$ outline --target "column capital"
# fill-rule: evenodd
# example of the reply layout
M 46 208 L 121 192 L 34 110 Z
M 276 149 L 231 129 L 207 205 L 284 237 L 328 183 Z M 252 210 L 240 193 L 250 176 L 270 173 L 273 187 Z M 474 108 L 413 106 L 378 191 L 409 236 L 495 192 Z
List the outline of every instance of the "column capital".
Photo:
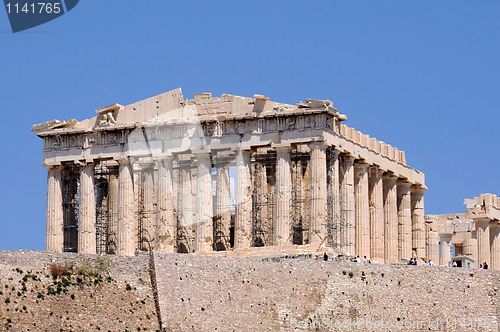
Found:
M 121 159 L 116 159 L 116 161 L 120 166 L 123 165 L 130 165 L 132 164 L 132 160 L 129 158 L 119 158 Z
M 355 158 L 355 157 L 347 153 L 343 152 L 342 155 L 343 160 L 346 161 L 354 162 Z
M 397 176 L 392 173 L 388 172 L 387 172 L 383 175 L 383 179 L 387 181 L 392 181 L 396 182 L 398 178 Z
M 323 141 L 314 141 L 312 142 L 311 142 L 307 145 L 312 149 L 326 149 L 328 146 L 327 142 Z
M 418 194 L 422 194 L 428 189 L 425 185 L 417 184 L 411 184 L 411 193 Z
M 61 170 L 65 167 L 59 164 L 57 165 L 52 165 L 44 163 L 43 162 L 43 166 L 48 170 L 46 171 L 55 170 Z
M 397 182 L 398 187 L 401 187 L 406 189 L 410 189 L 410 188 L 412 184 L 405 179 L 398 179 Z
M 291 145 L 280 145 L 276 146 L 273 146 L 273 147 L 276 151 L 277 152 L 290 152 L 292 148 Z

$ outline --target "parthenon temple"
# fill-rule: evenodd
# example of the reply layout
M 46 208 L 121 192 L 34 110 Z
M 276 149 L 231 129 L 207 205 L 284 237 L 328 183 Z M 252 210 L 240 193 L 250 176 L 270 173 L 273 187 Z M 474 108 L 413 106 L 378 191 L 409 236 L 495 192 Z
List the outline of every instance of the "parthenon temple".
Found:
M 260 94 L 251 98 L 225 94 L 218 98 L 206 93 L 195 94 L 194 99 L 184 100 L 180 88 L 159 95 L 127 106 L 115 104 L 97 110 L 97 115 L 87 120 L 50 121 L 32 126 L 32 130 L 44 140 L 44 165 L 48 170 L 47 193 L 46 250 L 60 252 L 103 253 L 133 255 L 138 251 L 155 250 L 169 252 L 211 254 L 223 251 L 247 251 L 257 247 L 273 249 L 310 247 L 322 252 L 324 248 L 332 248 L 342 254 L 366 256 L 379 263 L 401 262 L 413 258 L 425 261 L 437 255 L 439 236 L 434 219 L 424 217 L 425 174 L 407 166 L 404 152 L 345 125 L 346 117 L 334 108 L 331 101 L 307 99 L 294 105 L 275 102 Z

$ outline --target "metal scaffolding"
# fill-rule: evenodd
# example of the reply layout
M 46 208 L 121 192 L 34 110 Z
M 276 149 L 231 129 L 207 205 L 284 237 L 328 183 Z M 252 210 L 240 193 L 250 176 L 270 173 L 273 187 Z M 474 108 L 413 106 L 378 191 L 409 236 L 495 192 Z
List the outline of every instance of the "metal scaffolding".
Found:
M 252 176 L 253 180 L 252 205 L 252 247 L 258 247 L 273 245 L 273 218 L 275 211 L 276 165 L 276 152 L 270 151 L 265 154 L 255 152 L 252 158 Z
M 290 208 L 291 214 L 290 218 L 291 228 L 292 244 L 297 245 L 309 244 L 309 227 L 311 220 L 311 194 L 310 190 L 311 176 L 309 164 L 310 164 L 310 153 L 301 151 L 299 146 L 293 149 L 291 154 L 292 168 L 292 190 L 291 195 L 292 199 Z
M 109 185 L 111 176 L 118 177 L 118 171 L 117 167 L 109 167 L 103 162 L 94 168 L 95 174 L 96 200 L 96 250 L 97 254 L 106 253 L 111 254 L 116 252 L 117 241 L 115 232 L 111 231 L 112 229 L 116 229 L 118 216 L 116 210 L 111 210 L 110 193 Z
M 79 172 L 77 167 L 71 167 L 69 166 L 64 169 L 62 176 L 62 187 L 63 209 L 63 223 L 64 235 L 63 252 L 77 252 L 78 248 L 78 227 L 79 205 Z
M 334 170 L 342 169 L 342 167 L 334 167 L 334 163 L 339 163 L 342 161 L 335 154 L 334 148 L 328 148 L 326 152 L 327 166 L 327 221 L 326 225 L 327 231 L 327 245 L 332 247 L 344 254 L 349 247 L 353 245 L 348 238 L 349 229 L 356 226 L 349 223 L 347 219 L 347 215 L 346 204 L 347 200 L 346 193 L 341 184 L 339 171 L 335 174 Z M 338 185 L 340 188 L 334 188 L 334 185 Z M 334 194 L 337 192 L 339 193 L 338 195 Z

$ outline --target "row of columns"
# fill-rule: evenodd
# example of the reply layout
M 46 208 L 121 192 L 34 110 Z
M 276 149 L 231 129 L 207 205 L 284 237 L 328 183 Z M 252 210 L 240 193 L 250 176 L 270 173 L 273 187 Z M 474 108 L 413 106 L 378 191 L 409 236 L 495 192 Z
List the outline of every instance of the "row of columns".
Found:
M 426 241 L 423 208 L 423 190 L 381 169 L 375 165 L 370 165 L 347 154 L 334 151 L 327 162 L 326 147 L 323 142 L 312 142 L 310 146 L 310 163 L 311 177 L 309 243 L 315 245 L 325 245 L 328 218 L 327 199 L 329 193 L 338 198 L 333 202 L 335 211 L 339 212 L 347 225 L 345 251 L 352 255 L 367 256 L 378 262 L 393 262 L 414 257 L 424 259 L 426 254 Z M 207 151 L 196 152 L 196 201 L 182 200 L 182 209 L 189 204 L 195 208 L 195 239 L 194 250 L 199 253 L 212 251 L 214 242 L 212 179 L 211 175 L 212 165 L 211 154 Z M 180 196 L 185 188 L 174 188 L 173 175 L 173 161 L 171 156 L 158 161 L 158 178 L 157 215 L 155 249 L 172 253 L 176 249 L 177 219 L 173 193 L 177 190 Z M 129 160 L 119 161 L 118 196 L 117 254 L 133 255 L 137 247 L 137 218 L 132 165 Z M 251 151 L 239 150 L 236 159 L 236 201 L 234 229 L 234 249 L 242 249 L 252 247 L 252 196 Z M 276 167 L 275 212 L 273 216 L 273 244 L 279 246 L 291 244 L 291 226 L 290 209 L 292 180 L 291 167 L 291 147 L 276 147 Z M 80 176 L 80 197 L 78 247 L 79 252 L 92 253 L 96 252 L 94 164 L 81 165 Z M 49 167 L 48 176 L 47 230 L 47 251 L 63 251 L 63 233 L 61 166 Z M 228 205 L 229 189 L 229 175 L 226 167 L 217 168 L 217 184 L 216 213 L 222 220 L 224 229 L 229 228 L 231 219 L 218 207 Z M 327 171 L 332 173 L 331 182 L 327 181 Z M 229 248 L 228 239 L 224 247 Z

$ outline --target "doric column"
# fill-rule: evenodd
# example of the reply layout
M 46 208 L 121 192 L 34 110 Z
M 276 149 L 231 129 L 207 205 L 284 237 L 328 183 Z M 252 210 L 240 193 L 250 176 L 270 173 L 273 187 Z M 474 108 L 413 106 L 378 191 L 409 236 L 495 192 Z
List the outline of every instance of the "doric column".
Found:
M 328 149 L 327 158 L 327 182 L 328 186 L 327 191 L 327 205 L 328 219 L 327 224 L 329 224 L 327 228 L 328 244 L 336 247 L 339 245 L 340 235 L 340 231 L 337 226 L 339 224 L 341 212 L 340 205 L 340 193 L 339 162 L 339 155 L 340 151 L 336 150 L 333 148 Z
M 464 250 L 463 254 L 472 258 L 474 261 L 477 268 L 479 267 L 480 262 L 478 262 L 478 251 L 477 253 L 478 248 L 477 239 L 473 238 L 473 233 L 469 232 L 464 240 L 463 245 Z
M 231 217 L 231 201 L 230 182 L 229 169 L 225 163 L 217 161 L 216 166 L 216 216 L 214 222 L 218 223 L 214 225 L 216 238 L 215 249 L 218 250 L 230 250 L 230 239 Z
M 356 220 L 356 254 L 362 258 L 365 256 L 370 257 L 370 219 L 369 196 L 368 165 L 363 162 L 359 162 L 355 164 L 355 198 Z
M 440 238 L 440 256 L 439 265 L 446 266 L 448 265 L 451 260 L 451 245 L 450 247 L 451 238 L 452 234 L 445 233 L 443 234 L 439 234 Z
M 94 168 L 94 164 L 88 164 L 81 167 L 80 166 L 79 208 L 78 246 L 78 252 L 81 253 L 96 254 L 96 206 L 95 187 Z
M 377 166 L 370 166 L 369 171 L 369 197 L 370 219 L 370 226 L 371 248 L 370 253 L 372 261 L 383 263 L 384 261 L 384 209 L 383 204 L 384 200 L 383 183 L 382 177 L 383 171 Z
M 486 218 L 487 219 L 474 219 L 476 232 L 476 236 L 478 244 L 478 262 L 476 262 L 476 265 L 483 264 L 486 262 L 491 267 L 491 260 L 490 237 L 490 229 L 489 225 L 490 219 Z
M 168 156 L 158 161 L 158 210 L 157 235 L 157 250 L 165 252 L 175 252 L 175 246 L 177 226 L 177 221 L 173 193 L 173 156 Z
M 156 237 L 157 214 L 156 199 L 156 194 L 154 176 L 154 167 L 143 167 L 141 176 L 143 177 L 142 188 L 142 209 L 141 224 L 141 233 L 140 238 L 141 242 L 141 246 L 140 250 L 145 250 L 150 251 L 155 249 Z
M 398 259 L 398 222 L 397 199 L 397 187 L 396 183 L 397 177 L 393 175 L 383 175 L 384 204 L 384 213 L 385 235 L 385 254 L 384 254 L 386 263 L 395 263 Z
M 325 244 L 326 236 L 327 199 L 327 179 L 326 156 L 326 148 L 323 142 L 317 142 L 310 144 L 311 152 L 310 156 L 311 178 L 311 206 L 310 235 L 310 244 L 316 245 Z
M 117 238 L 118 232 L 119 196 L 119 179 L 116 168 L 113 167 L 114 172 L 111 173 L 109 177 L 108 188 L 109 210 L 109 219 L 108 232 L 107 251 L 111 254 L 115 254 L 117 250 L 117 246 L 118 240 Z
M 211 157 L 209 152 L 204 151 L 196 153 L 197 161 L 197 176 L 196 215 L 195 238 L 195 252 L 209 252 L 213 250 L 213 201 L 211 173 L 212 167 Z
M 411 189 L 412 220 L 412 248 L 416 258 L 423 261 L 426 257 L 425 250 L 425 225 L 424 202 L 424 193 L 426 188 L 419 186 L 412 186 Z
M 47 200 L 46 223 L 46 246 L 45 244 L 46 251 L 59 252 L 63 252 L 64 241 L 63 214 L 64 216 L 63 208 L 62 185 L 62 166 L 46 166 L 48 171 L 47 184 Z
M 412 256 L 412 226 L 411 201 L 410 188 L 411 184 L 405 181 L 397 181 L 397 191 L 398 221 L 398 257 L 400 262 L 404 259 L 409 260 Z M 425 255 L 420 258 L 425 258 Z
M 237 158 L 236 197 L 235 218 L 235 234 L 234 249 L 245 249 L 251 247 L 252 239 L 252 202 L 251 159 L 251 151 L 239 150 Z
M 283 246 L 291 243 L 290 216 L 291 190 L 291 162 L 290 147 L 277 147 L 276 150 L 277 154 L 276 177 L 276 193 L 275 191 L 276 212 L 273 217 L 273 222 L 274 236 L 273 235 L 274 245 Z
M 346 228 L 345 233 L 345 254 L 355 255 L 356 251 L 356 229 L 355 208 L 354 185 L 354 169 L 353 165 L 354 161 L 354 157 L 347 155 L 342 155 L 342 163 L 340 172 L 341 176 L 341 217 L 343 225 Z
M 136 205 L 134 191 L 133 176 L 132 165 L 128 159 L 119 160 L 119 179 L 118 220 L 118 237 L 117 254 L 124 255 L 133 256 L 137 247 L 138 229 L 138 225 L 136 211 Z
M 425 216 L 425 225 L 426 247 L 426 263 L 432 260 L 435 264 L 439 264 L 439 238 L 438 231 L 437 227 L 438 227 L 435 216 Z
M 497 221 L 490 223 L 489 227 L 490 229 L 491 257 L 491 269 L 498 270 L 500 270 L 500 228 Z

